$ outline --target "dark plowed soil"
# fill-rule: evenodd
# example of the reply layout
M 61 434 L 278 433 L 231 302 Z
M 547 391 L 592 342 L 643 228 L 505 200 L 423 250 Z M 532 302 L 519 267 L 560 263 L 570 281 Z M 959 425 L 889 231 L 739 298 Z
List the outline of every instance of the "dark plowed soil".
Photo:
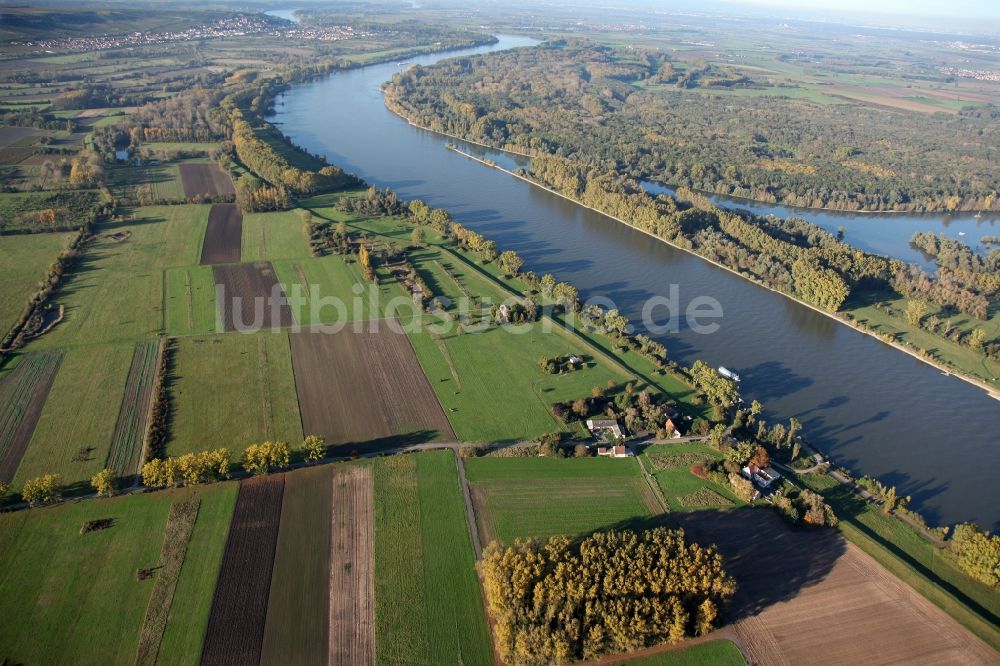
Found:
M 218 303 L 226 331 L 240 330 L 244 331 L 289 326 L 293 323 L 291 311 L 287 304 L 271 264 L 267 262 L 260 263 L 215 266 L 213 270 L 217 287 Z
M 335 334 L 307 331 L 290 334 L 295 380 L 305 433 L 321 435 L 330 443 L 357 443 L 421 432 L 424 439 L 454 440 L 454 433 L 404 334 L 393 332 L 383 325 L 377 333 L 355 331 L 349 326 Z
M 221 167 L 214 163 L 196 164 L 183 164 L 179 166 L 179 170 L 186 198 L 202 195 L 213 196 L 235 193 L 233 182 L 229 175 L 223 171 Z
M 217 582 L 202 653 L 202 665 L 236 665 L 259 666 L 262 648 L 275 549 L 279 530 L 285 476 L 280 474 L 247 479 L 241 483 Z
M 241 259 L 242 225 L 243 215 L 236 204 L 214 204 L 210 211 L 208 223 L 202 248 L 201 261 L 202 265 L 233 263 L 239 263 Z
M 11 483 L 31 439 L 55 377 L 62 357 L 61 352 L 44 352 L 29 355 L 22 359 L 16 368 L 6 375 L 0 383 L 0 482 Z

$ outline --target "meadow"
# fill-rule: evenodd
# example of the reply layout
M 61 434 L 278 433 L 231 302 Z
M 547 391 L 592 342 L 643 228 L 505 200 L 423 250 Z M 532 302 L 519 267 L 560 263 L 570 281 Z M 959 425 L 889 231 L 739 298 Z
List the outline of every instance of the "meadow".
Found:
M 47 233 L 41 234 L 0 235 L 0 284 L 5 285 L 0 292 L 0 330 L 4 336 L 17 321 L 25 308 L 27 300 L 35 291 L 39 282 L 45 277 L 49 268 L 56 260 L 59 254 L 66 246 L 70 235 L 65 233 Z
M 479 531 L 484 545 L 493 539 L 510 544 L 515 538 L 546 537 L 561 533 L 576 536 L 616 526 L 625 527 L 659 513 L 657 500 L 643 477 L 635 459 L 581 458 L 561 459 L 531 457 L 527 458 L 486 458 L 464 460 L 467 477 L 472 489 Z
M 483 610 L 483 606 L 453 453 L 446 451 L 382 458 L 374 462 L 375 486 L 375 573 L 376 663 L 449 663 L 492 664 L 492 649 Z
M 170 382 L 172 419 L 167 451 L 169 456 L 226 446 L 238 456 L 249 443 L 278 439 L 297 447 L 303 439 L 287 334 L 264 332 L 257 334 L 230 334 L 179 338 L 174 355 L 174 368 Z
M 0 643 L 5 657 L 21 663 L 59 663 L 134 664 L 138 635 L 154 580 L 137 580 L 137 569 L 157 567 L 167 515 L 173 501 L 194 495 L 201 499 L 201 508 L 189 551 L 180 578 L 164 644 L 164 663 L 191 663 L 198 654 L 182 648 L 206 621 L 205 588 L 193 584 L 211 573 L 211 552 L 224 538 L 235 489 L 233 484 L 67 504 L 45 509 L 0 514 L 0 552 L 4 552 L 4 566 L 0 572 L 0 610 L 6 618 L 18 617 L 19 621 L 0 623 Z M 110 527 L 80 534 L 84 522 L 110 518 Z M 60 603 L 68 597 L 74 603 Z

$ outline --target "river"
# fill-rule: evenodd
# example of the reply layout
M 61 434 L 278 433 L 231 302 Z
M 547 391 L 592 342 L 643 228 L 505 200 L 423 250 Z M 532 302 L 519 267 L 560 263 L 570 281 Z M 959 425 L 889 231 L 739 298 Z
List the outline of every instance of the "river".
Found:
M 295 142 L 379 186 L 390 186 L 405 198 L 422 198 L 432 206 L 446 208 L 463 224 L 520 253 L 535 273 L 550 272 L 579 286 L 582 297 L 608 296 L 634 321 L 639 321 L 642 304 L 653 295 L 668 296 L 671 284 L 679 285 L 681 308 L 698 295 L 719 300 L 725 313 L 717 333 L 701 335 L 683 325 L 678 333 L 658 336 L 674 359 L 687 364 L 698 358 L 739 371 L 744 397 L 763 401 L 769 421 L 796 415 L 803 423 L 806 437 L 842 465 L 897 486 L 934 525 L 973 519 L 990 530 L 1000 528 L 1000 456 L 996 452 L 1000 430 L 1000 404 L 986 393 L 810 309 L 592 211 L 446 149 L 448 138 L 413 127 L 384 108 L 379 86 L 400 68 L 393 62 L 340 73 L 290 90 L 278 99 L 274 122 Z M 414 58 L 408 62 L 428 65 L 442 58 L 528 45 L 534 40 L 505 36 L 495 45 Z M 523 164 L 518 157 L 457 142 L 463 148 L 509 167 Z M 874 248 L 882 225 L 890 216 L 863 216 L 874 232 L 868 236 L 856 225 L 847 234 L 854 240 L 867 237 Z M 944 219 L 925 217 L 920 230 L 948 229 Z

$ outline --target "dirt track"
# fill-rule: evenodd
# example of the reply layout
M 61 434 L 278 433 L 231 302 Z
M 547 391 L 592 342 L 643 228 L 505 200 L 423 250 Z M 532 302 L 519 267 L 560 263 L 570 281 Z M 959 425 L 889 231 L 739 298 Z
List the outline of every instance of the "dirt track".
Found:
M 373 522 L 373 481 L 371 468 L 354 466 L 334 476 L 332 498 L 333 507 L 330 558 L 329 664 L 333 666 L 374 665 L 375 645 L 374 602 Z
M 273 563 L 280 521 L 285 475 L 276 474 L 248 479 L 241 482 L 212 604 L 201 660 L 202 665 L 237 665 L 258 666 L 263 642 Z
M 738 641 L 752 664 L 794 665 L 885 664 L 998 664 L 1000 656 L 926 599 L 893 576 L 862 551 L 831 530 L 807 531 L 790 529 L 775 512 L 764 509 L 727 511 L 702 511 L 675 515 L 692 539 L 705 543 L 717 543 L 740 587 L 729 614 Z
M 229 194 L 235 194 L 234 185 L 229 175 L 216 163 L 202 163 L 180 164 L 179 171 L 184 190 L 185 196 L 189 198 L 201 195 L 214 196 Z
M 203 244 L 200 264 L 205 265 L 235 263 L 239 263 L 241 259 L 242 231 L 243 214 L 236 204 L 215 204 L 211 208 Z
M 224 288 L 222 299 L 217 303 L 226 331 L 260 329 L 290 326 L 293 322 L 292 314 L 270 263 L 265 261 L 252 264 L 216 265 L 213 270 L 216 285 Z
M 358 443 L 410 433 L 423 433 L 426 437 L 453 441 L 455 436 L 404 334 L 392 332 L 387 325 L 381 325 L 378 333 L 356 332 L 350 325 L 335 334 L 306 331 L 290 334 L 293 366 L 304 431 L 322 436 L 330 443 Z

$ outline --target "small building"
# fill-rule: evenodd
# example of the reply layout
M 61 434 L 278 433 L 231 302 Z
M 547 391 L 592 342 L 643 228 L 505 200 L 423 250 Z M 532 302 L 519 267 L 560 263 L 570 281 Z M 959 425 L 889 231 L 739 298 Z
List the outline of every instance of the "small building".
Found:
M 511 315 L 512 310 L 510 305 L 506 303 L 501 303 L 498 309 L 498 319 L 500 323 L 509 323 Z
M 613 419 L 587 419 L 586 424 L 587 428 L 594 436 L 603 441 L 610 439 L 623 439 L 624 433 L 618 421 Z
M 686 433 L 686 425 L 684 421 L 677 410 L 669 406 L 664 406 L 663 411 L 666 416 L 664 427 L 668 432 L 671 438 L 680 438 Z
M 767 489 L 773 484 L 781 479 L 781 475 L 771 467 L 761 468 L 752 463 L 748 463 L 742 470 L 743 476 L 753 481 L 755 485 L 762 489 Z
M 620 458 L 634 457 L 634 452 L 630 447 L 623 445 L 615 445 L 617 446 L 605 447 L 599 447 L 597 450 L 597 456 Z
M 577 355 L 570 354 L 568 358 L 569 363 L 574 366 L 583 365 L 583 358 Z

